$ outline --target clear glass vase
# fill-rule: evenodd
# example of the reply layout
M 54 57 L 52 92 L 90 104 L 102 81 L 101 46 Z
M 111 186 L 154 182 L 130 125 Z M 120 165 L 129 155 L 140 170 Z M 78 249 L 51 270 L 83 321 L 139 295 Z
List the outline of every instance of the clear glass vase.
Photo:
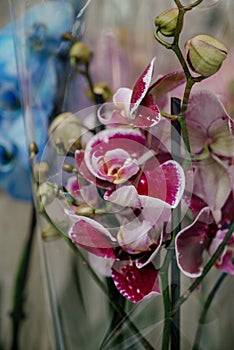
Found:
M 234 270 L 232 252 L 234 239 L 233 231 L 233 106 L 232 39 L 234 30 L 231 19 L 234 8 L 230 1 L 199 0 L 183 1 L 132 0 L 54 1 L 11 1 L 12 23 L 31 167 L 35 202 L 39 220 L 38 232 L 41 245 L 41 257 L 52 349 L 105 349 L 185 349 L 231 349 L 233 338 L 231 330 L 231 294 Z

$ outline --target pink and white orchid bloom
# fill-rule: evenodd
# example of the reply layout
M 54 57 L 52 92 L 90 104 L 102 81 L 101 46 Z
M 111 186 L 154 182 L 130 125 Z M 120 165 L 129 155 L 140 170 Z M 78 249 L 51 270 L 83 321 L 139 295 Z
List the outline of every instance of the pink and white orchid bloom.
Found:
M 184 172 L 179 164 L 172 160 L 168 160 L 160 165 L 152 149 L 148 150 L 146 139 L 141 132 L 136 129 L 117 128 L 103 130 L 94 136 L 88 143 L 84 151 L 76 151 L 76 158 L 79 171 L 85 179 L 105 189 L 103 200 L 112 205 L 115 210 L 114 214 L 119 226 L 114 231 L 90 218 L 69 214 L 74 219 L 70 230 L 69 235 L 74 244 L 85 249 L 89 252 L 102 258 L 114 260 L 112 267 L 112 276 L 117 287 L 122 294 L 132 301 L 138 301 L 152 294 L 158 294 L 160 291 L 158 279 L 158 273 L 152 262 L 157 255 L 164 241 L 164 227 L 170 221 L 171 209 L 176 207 L 181 199 L 184 190 L 185 182 Z
M 145 298 L 149 298 L 150 296 L 160 294 L 160 289 L 157 270 L 152 263 L 150 263 L 140 268 L 136 265 L 137 255 L 136 257 L 123 251 L 123 249 L 118 245 L 118 241 L 110 231 L 101 224 L 90 218 L 79 216 L 67 211 L 67 215 L 71 220 L 72 224 L 69 232 L 69 236 L 73 243 L 78 247 L 82 247 L 90 253 L 102 258 L 108 259 L 109 269 L 111 266 L 111 273 L 113 280 L 121 294 L 133 302 L 137 302 Z
M 195 174 L 194 193 L 202 198 L 209 206 L 213 210 L 220 209 L 224 204 L 229 195 L 232 188 L 230 175 L 229 164 L 234 158 L 234 138 L 230 130 L 230 119 L 222 104 L 215 94 L 205 90 L 194 93 L 191 97 L 188 104 L 186 115 L 186 120 L 191 148 L 192 154 L 199 159 L 194 164 Z
M 178 234 L 175 241 L 177 262 L 182 272 L 189 277 L 194 278 L 198 277 L 202 274 L 203 268 L 203 253 L 206 251 L 212 256 L 224 238 L 233 219 L 234 213 L 234 198 L 233 193 L 231 193 L 221 211 L 218 220 L 215 219 L 209 207 L 199 198 L 194 196 L 191 201 L 190 206 L 192 213 L 197 213 L 198 208 L 202 208 L 193 223 L 182 230 Z M 233 233 L 223 252 L 220 257 L 216 260 L 215 265 L 217 268 L 227 273 L 234 274 L 233 254 L 234 240 L 234 235 Z
M 135 127 L 147 128 L 151 127 L 155 125 L 160 121 L 161 117 L 158 106 L 154 103 L 152 94 L 149 91 L 150 85 L 153 75 L 155 58 L 153 58 L 140 77 L 137 81 L 133 89 L 125 88 L 119 88 L 113 97 L 113 104 L 105 104 L 99 109 L 98 116 L 100 122 L 105 125 L 108 124 L 124 125 L 129 124 Z M 108 112 L 108 107 L 112 110 Z
M 161 118 L 159 107 L 160 109 L 167 108 L 171 91 L 184 84 L 186 80 L 183 71 L 178 71 L 172 72 L 160 77 L 151 85 L 154 71 L 155 58 L 153 58 L 140 77 L 137 81 L 132 89 L 126 87 L 122 87 L 117 90 L 113 96 L 113 103 L 106 103 L 101 106 L 98 111 L 98 120 L 104 125 L 110 125 L 113 127 L 126 126 L 138 127 L 144 129 L 152 127 L 156 125 L 160 122 Z

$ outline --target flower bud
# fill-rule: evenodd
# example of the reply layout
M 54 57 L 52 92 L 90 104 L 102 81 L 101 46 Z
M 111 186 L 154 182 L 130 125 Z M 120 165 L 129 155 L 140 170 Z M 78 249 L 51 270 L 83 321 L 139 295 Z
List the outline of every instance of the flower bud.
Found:
M 93 92 L 89 89 L 88 88 L 87 94 L 90 99 L 95 101 L 93 94 L 101 96 L 101 97 L 103 101 L 104 102 L 108 101 L 112 96 L 113 94 L 111 90 L 108 85 L 104 82 L 98 82 L 100 83 L 95 83 L 93 88 Z
M 179 12 L 178 8 L 172 8 L 170 9 L 165 11 L 155 18 L 155 25 L 164 36 L 169 37 L 174 36 L 177 24 L 177 21 Z
M 79 215 L 87 217 L 92 217 L 94 213 L 94 209 L 88 206 L 79 206 L 81 207 L 77 207 L 76 210 L 76 214 Z
M 90 62 L 92 55 L 92 53 L 89 48 L 88 45 L 82 42 L 76 42 L 71 48 L 69 54 L 69 55 L 71 59 L 71 65 L 73 66 L 86 64 Z
M 195 72 L 205 77 L 208 77 L 216 73 L 220 68 L 224 60 L 227 56 L 227 49 L 222 43 L 215 39 L 207 35 L 198 35 L 191 39 L 185 44 L 187 60 L 191 69 Z
M 44 183 L 40 185 L 38 190 L 37 197 L 42 207 L 44 207 L 49 204 L 54 200 L 55 196 L 55 192 L 54 188 L 50 185 L 48 183 L 44 182 Z
M 28 147 L 28 149 L 29 155 L 31 160 L 33 160 L 35 156 L 38 152 L 39 151 L 38 148 L 37 144 L 35 142 L 31 142 Z
M 41 236 L 43 240 L 43 241 L 48 242 L 54 241 L 54 240 L 59 238 L 61 237 L 59 233 L 58 232 L 55 227 L 50 224 L 46 224 L 48 225 L 44 226 L 41 232 Z
M 58 148 L 58 141 L 62 145 L 65 152 L 71 150 L 75 150 L 80 148 L 81 138 L 81 127 L 80 122 L 71 112 L 67 112 L 61 114 L 57 116 L 51 124 L 49 130 L 50 141 L 54 147 Z
M 36 182 L 41 183 L 47 180 L 49 173 L 49 168 L 48 163 L 44 162 L 40 162 L 42 163 L 36 163 L 33 168 L 33 172 L 34 176 Z

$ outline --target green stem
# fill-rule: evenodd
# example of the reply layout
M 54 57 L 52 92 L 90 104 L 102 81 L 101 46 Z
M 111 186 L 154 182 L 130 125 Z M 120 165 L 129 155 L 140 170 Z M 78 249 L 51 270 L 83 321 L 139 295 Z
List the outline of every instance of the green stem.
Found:
M 228 275 L 229 274 L 223 273 L 222 273 L 211 291 L 208 296 L 203 306 L 203 308 L 200 316 L 196 334 L 195 337 L 195 341 L 192 350 L 199 350 L 200 346 L 199 345 L 201 339 L 202 329 L 206 319 L 206 316 L 208 312 L 210 306 L 215 296 L 223 282 Z
M 183 9 L 184 11 L 188 11 L 192 9 L 197 6 L 203 2 L 203 0 L 197 0 L 193 3 L 189 5 L 185 6 L 181 4 L 180 0 L 174 0 L 175 3 L 179 9 Z
M 171 246 L 169 246 L 166 255 L 163 265 L 159 271 L 161 282 L 162 293 L 164 309 L 164 323 L 163 332 L 162 345 L 161 350 L 168 350 L 170 341 L 170 335 L 172 318 L 171 313 L 171 302 L 169 289 L 169 285 L 168 272 L 171 261 L 173 254 L 173 250 Z
M 25 295 L 25 291 L 28 279 L 28 274 L 30 265 L 32 250 L 33 239 L 35 235 L 34 234 L 36 218 L 35 215 L 35 207 L 33 210 L 31 222 L 31 226 L 29 230 L 29 234 L 25 245 L 22 254 L 19 266 L 16 277 L 14 289 L 13 303 L 13 307 L 11 313 L 10 313 L 12 321 L 12 337 L 11 350 L 15 350 L 19 349 L 19 335 L 21 323 L 25 316 L 24 311 Z
M 196 1 L 190 5 L 184 6 L 184 10 L 187 11 L 188 11 L 194 8 L 195 7 L 196 7 L 204 1 L 202 0 L 198 0 Z
M 233 221 L 225 237 L 211 258 L 205 266 L 201 275 L 201 276 L 196 279 L 187 290 L 179 299 L 171 313 L 171 316 L 173 316 L 177 310 L 188 298 L 191 294 L 200 284 L 204 278 L 212 268 L 216 261 L 222 253 L 232 234 L 234 230 L 234 221 Z
M 180 271 L 176 260 L 175 247 L 173 244 L 173 252 L 171 264 L 171 309 L 173 308 L 180 296 Z M 181 163 L 181 127 L 179 121 L 172 121 L 171 137 L 173 144 L 173 146 L 171 151 L 173 159 L 179 163 Z M 180 350 L 180 310 L 179 308 L 173 317 L 171 325 L 171 350 Z M 174 241 L 176 236 L 181 229 L 181 203 L 178 203 L 177 207 L 172 210 L 172 224 L 173 234 L 172 236 Z M 174 114 L 179 114 L 181 109 L 181 100 L 177 98 L 171 98 L 171 112 Z

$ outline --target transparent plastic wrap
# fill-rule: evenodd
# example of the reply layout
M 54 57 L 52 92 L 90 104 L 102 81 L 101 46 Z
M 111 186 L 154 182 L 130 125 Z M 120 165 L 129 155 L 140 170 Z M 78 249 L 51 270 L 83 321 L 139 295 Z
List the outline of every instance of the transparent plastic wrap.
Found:
M 233 259 L 234 230 L 233 160 L 234 150 L 233 127 L 233 28 L 231 17 L 233 6 L 230 1 L 195 0 L 191 1 L 128 0 L 56 1 L 28 2 L 11 0 L 12 23 L 30 160 L 35 204 L 39 219 L 38 234 L 41 247 L 41 258 L 53 349 L 79 350 L 118 349 L 174 349 L 230 349 L 233 339 L 231 328 L 231 294 L 234 270 Z

